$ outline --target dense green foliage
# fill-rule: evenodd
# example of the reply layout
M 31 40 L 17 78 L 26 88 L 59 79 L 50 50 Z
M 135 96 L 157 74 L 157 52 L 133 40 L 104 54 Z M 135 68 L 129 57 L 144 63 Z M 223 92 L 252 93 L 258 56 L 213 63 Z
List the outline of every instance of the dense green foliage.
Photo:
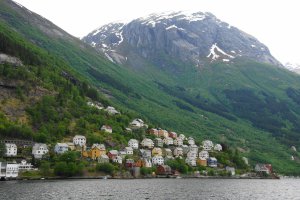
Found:
M 96 167 L 97 171 L 106 173 L 107 174 L 108 174 L 112 175 L 114 171 L 115 170 L 114 165 L 113 165 L 110 163 L 104 163 L 102 164 L 98 164 Z

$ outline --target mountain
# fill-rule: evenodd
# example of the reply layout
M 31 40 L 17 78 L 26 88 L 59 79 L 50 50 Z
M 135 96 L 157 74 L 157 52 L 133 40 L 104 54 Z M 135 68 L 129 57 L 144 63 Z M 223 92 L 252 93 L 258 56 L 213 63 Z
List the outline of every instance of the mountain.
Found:
M 300 85 L 298 76 L 285 70 L 267 51 L 257 61 L 251 53 L 235 56 L 219 41 L 213 40 L 202 53 L 198 52 L 200 64 L 196 64 L 193 56 L 187 55 L 189 60 L 184 60 L 182 46 L 175 45 L 173 39 L 170 44 L 174 52 L 164 49 L 157 44 L 147 44 L 152 42 L 161 40 L 147 40 L 148 33 L 142 34 L 147 29 L 135 30 L 140 42 L 133 41 L 138 46 L 130 45 L 124 34 L 115 37 L 111 36 L 110 41 L 100 45 L 112 49 L 102 53 L 81 41 L 67 33 L 44 18 L 9 0 L 0 0 L 0 21 L 3 37 L 2 41 L 8 41 L 15 48 L 1 49 L 1 53 L 6 55 L 6 60 L 21 60 L 23 65 L 29 66 L 18 74 L 21 75 L 28 70 L 32 73 L 30 81 L 23 80 L 24 85 L 18 86 L 13 76 L 8 80 L 15 84 L 4 84 L 6 89 L 14 87 L 17 100 L 8 92 L 7 100 L 1 98 L 1 123 L 14 128 L 6 128 L 6 136 L 17 137 L 26 137 L 31 136 L 39 141 L 49 140 L 54 142 L 59 138 L 77 134 L 86 134 L 89 141 L 102 142 L 108 139 L 118 143 L 132 137 L 123 131 L 128 121 L 134 117 L 139 117 L 153 125 L 193 136 L 198 140 L 209 139 L 238 148 L 241 154 L 249 158 L 251 164 L 258 162 L 271 162 L 275 170 L 287 174 L 299 174 L 299 162 L 290 160 L 292 154 L 296 159 L 300 154 L 290 151 L 290 146 L 299 146 L 299 107 Z M 120 117 L 109 117 L 99 111 L 86 107 L 86 102 L 89 98 L 93 101 L 99 101 L 105 105 L 113 105 L 125 114 Z M 98 132 L 99 126 L 105 123 L 111 123 L 117 134 L 105 137 Z M 40 97 L 47 94 L 45 98 L 36 98 L 36 92 L 31 95 L 28 91 L 38 91 L 41 87 Z M 22 116 L 10 111 L 16 107 L 23 112 Z M 29 90 L 24 86 L 28 83 L 39 86 Z M 219 56 L 207 57 L 213 45 L 213 52 Z M 19 132 L 13 130 L 23 130 L 21 136 L 12 134 Z M 150 34 L 158 35 L 149 25 Z M 26 102 L 22 108 L 22 96 Z M 8 77 L 2 73 L 1 79 Z M 116 49 L 111 48 L 115 42 Z M 260 47 L 258 43 L 250 43 Z M 193 34 L 188 34 L 191 40 Z M 79 81 L 80 85 L 73 85 Z M 43 87 L 36 84 L 40 82 Z M 115 51 L 116 56 L 111 55 Z
M 291 71 L 299 74 L 300 72 L 300 65 L 296 63 L 286 63 L 284 67 Z
M 113 23 L 105 25 L 87 35 L 82 40 L 99 50 L 103 52 L 108 58 L 120 63 L 128 62 L 134 66 L 134 54 L 136 53 L 143 58 L 154 61 L 162 53 L 167 55 L 171 58 L 192 64 L 199 67 L 205 64 L 205 62 L 219 60 L 225 62 L 231 62 L 236 58 L 249 58 L 257 61 L 280 66 L 281 65 L 270 53 L 266 46 L 250 35 L 218 19 L 210 13 L 205 13 L 199 12 L 195 13 L 173 12 L 168 13 L 158 13 L 134 20 L 127 24 L 121 23 Z

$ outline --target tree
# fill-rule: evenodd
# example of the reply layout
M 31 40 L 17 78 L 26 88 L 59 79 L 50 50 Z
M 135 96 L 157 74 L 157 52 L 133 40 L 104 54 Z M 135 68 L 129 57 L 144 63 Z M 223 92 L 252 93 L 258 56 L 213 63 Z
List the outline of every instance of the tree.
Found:
M 102 164 L 98 164 L 96 168 L 98 171 L 103 172 L 107 174 L 112 174 L 114 170 L 114 166 L 112 164 L 108 163 L 104 163 Z
M 6 148 L 4 143 L 0 143 L 0 157 L 4 157 L 6 153 Z
M 46 161 L 42 161 L 41 165 L 40 166 L 40 172 L 42 176 L 49 176 L 50 172 L 50 163 Z

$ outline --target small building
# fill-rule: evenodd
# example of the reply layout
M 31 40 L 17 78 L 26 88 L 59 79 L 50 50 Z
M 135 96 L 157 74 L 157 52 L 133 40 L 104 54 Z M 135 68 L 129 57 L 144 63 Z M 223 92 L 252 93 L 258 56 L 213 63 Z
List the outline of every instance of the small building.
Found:
M 183 150 L 183 154 L 186 155 L 189 151 L 189 146 L 185 145 L 182 145 L 181 147 Z
M 133 148 L 131 147 L 125 147 L 123 151 L 125 151 L 127 155 L 133 155 Z
M 177 157 L 183 156 L 183 149 L 180 147 L 176 147 L 173 152 L 174 156 Z
M 117 156 L 113 159 L 111 160 L 115 163 L 122 164 L 122 160 L 123 160 L 121 156 Z
M 188 157 L 185 159 L 185 163 L 190 166 L 193 167 L 195 167 L 197 163 L 196 162 L 196 158 Z
M 190 158 L 196 159 L 198 155 L 197 156 L 197 152 L 191 151 L 190 150 L 187 154 L 187 157 Z
M 108 155 L 108 156 L 111 160 L 115 159 L 118 155 L 120 153 L 116 150 L 110 150 L 107 155 Z
M 215 157 L 211 157 L 207 159 L 207 164 L 209 167 L 213 167 L 213 168 L 217 167 L 217 163 L 218 165 L 217 160 Z
M 138 140 L 134 139 L 130 139 L 128 142 L 128 146 L 132 148 L 133 149 L 138 149 L 139 147 Z
M 106 155 L 106 148 L 104 144 L 100 144 L 96 143 L 94 144 L 93 144 L 91 148 L 94 149 L 92 148 L 97 148 L 99 151 L 99 156 L 104 155 Z
M 34 170 L 33 165 L 31 163 L 27 163 L 27 161 L 26 160 L 22 160 L 20 164 L 19 165 L 19 171 L 27 171 Z
M 198 146 L 194 144 L 195 145 L 190 145 L 189 147 L 189 151 L 191 151 L 197 153 L 198 153 Z
M 291 150 L 295 152 L 297 152 L 297 150 L 295 146 L 291 146 Z
M 167 165 L 159 165 L 157 168 L 157 175 L 172 175 L 172 172 L 171 167 L 170 167 Z
M 122 150 L 120 151 L 119 152 L 118 156 L 119 156 L 123 159 L 125 159 L 126 155 L 127 155 L 126 152 L 127 151 Z
M 81 135 L 75 135 L 74 139 L 73 137 L 73 142 L 75 146 L 80 146 L 81 147 L 85 145 L 86 145 L 86 137 Z
M 117 111 L 114 107 L 110 106 L 108 106 L 105 110 L 108 114 L 113 115 L 119 114 L 121 113 Z
M 134 164 L 135 164 L 134 160 L 132 159 L 126 159 L 125 164 L 126 169 L 127 168 L 131 168 L 135 166 Z
M 169 137 L 173 138 L 174 139 L 178 138 L 177 137 L 177 133 L 175 132 L 169 132 Z
M 254 170 L 259 173 L 265 172 L 263 173 L 270 174 L 271 172 L 269 168 L 268 168 L 266 164 L 258 163 L 257 165 L 256 163 Z
M 208 140 L 204 140 L 202 143 L 202 146 L 203 150 L 207 151 L 211 151 L 214 146 L 212 141 Z
M 148 127 L 147 124 L 145 124 L 143 120 L 139 119 L 135 119 L 130 123 L 130 127 L 133 129 L 137 129 L 145 127 Z
M 182 146 L 183 144 L 183 140 L 182 139 L 178 137 L 179 138 L 175 138 L 174 141 L 174 145 L 177 146 Z
M 183 134 L 179 134 L 178 138 L 180 138 L 183 142 L 186 138 L 184 134 Z
M 8 157 L 12 157 L 17 156 L 17 145 L 12 143 L 5 143 L 6 151 L 5 155 Z
M 197 163 L 199 166 L 203 166 L 206 167 L 207 165 L 207 159 L 201 158 L 200 157 L 197 161 Z
M 221 144 L 217 144 L 214 146 L 214 150 L 217 151 L 222 151 L 222 145 Z
M 204 151 L 199 152 L 199 158 L 204 160 L 205 158 L 205 160 L 209 158 L 209 154 L 208 151 L 206 151 L 202 150 Z
M 173 139 L 169 137 L 167 137 L 163 139 L 164 144 L 167 145 L 173 145 L 174 143 Z
M 152 156 L 162 156 L 162 149 L 158 147 L 154 147 L 152 150 Z
M 13 163 L 7 163 L 6 166 L 6 178 L 14 178 L 18 177 L 19 169 L 19 164 Z
M 67 142 L 66 144 L 67 144 L 69 149 L 72 151 L 74 151 L 76 149 L 75 144 L 71 142 Z
M 166 147 L 163 151 L 163 155 L 166 157 L 171 156 L 169 157 L 173 157 L 173 153 L 171 149 L 167 148 Z
M 152 163 L 151 159 L 143 159 L 142 162 L 142 166 L 147 168 L 151 168 L 153 166 Z
M 154 145 L 157 147 L 163 147 L 163 140 L 160 138 L 155 138 L 154 141 Z
M 149 134 L 154 135 L 157 137 L 159 136 L 158 131 L 158 129 L 152 128 L 149 130 Z
M 148 159 L 152 157 L 151 152 L 151 150 L 145 149 L 140 149 L 140 156 L 145 159 Z
M 163 165 L 164 163 L 164 158 L 161 156 L 155 156 L 153 157 L 152 158 L 152 165 Z
M 106 155 L 100 155 L 102 156 L 98 157 L 98 163 L 109 163 L 109 157 Z
M 35 143 L 33 147 L 32 148 L 32 153 L 35 159 L 41 159 L 43 156 L 44 155 L 48 153 L 48 148 L 46 144 L 40 143 Z
M 141 145 L 143 147 L 145 147 L 151 149 L 154 147 L 154 144 L 152 140 L 147 138 L 146 138 L 142 140 Z
M 107 125 L 103 125 L 101 128 L 101 131 L 103 131 L 107 133 L 112 133 L 112 127 Z
M 226 165 L 225 170 L 231 174 L 231 176 L 234 176 L 235 174 L 235 169 L 236 168 L 227 166 Z
M 195 141 L 194 138 L 190 137 L 188 139 L 188 144 L 191 145 L 195 145 Z
M 161 129 L 159 129 L 158 132 L 158 136 L 161 137 L 165 138 L 169 137 L 169 135 L 168 131 Z
M 68 144 L 64 143 L 58 143 L 55 145 L 54 152 L 58 154 L 62 154 L 68 151 L 69 147 Z

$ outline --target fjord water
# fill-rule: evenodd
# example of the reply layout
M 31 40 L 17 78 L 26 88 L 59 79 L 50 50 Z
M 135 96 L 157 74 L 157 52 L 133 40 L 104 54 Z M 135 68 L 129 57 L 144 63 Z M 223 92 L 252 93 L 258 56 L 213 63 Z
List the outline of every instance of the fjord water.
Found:
M 66 180 L 44 181 L 14 181 L 0 182 L 0 200 L 13 199 L 57 199 L 61 200 L 66 199 L 151 199 L 228 199 L 232 200 L 239 199 L 261 199 L 265 200 L 286 199 L 300 199 L 300 195 L 299 191 L 300 185 L 300 179 L 266 180 L 261 180 L 207 179 L 146 179 L 138 180 Z

